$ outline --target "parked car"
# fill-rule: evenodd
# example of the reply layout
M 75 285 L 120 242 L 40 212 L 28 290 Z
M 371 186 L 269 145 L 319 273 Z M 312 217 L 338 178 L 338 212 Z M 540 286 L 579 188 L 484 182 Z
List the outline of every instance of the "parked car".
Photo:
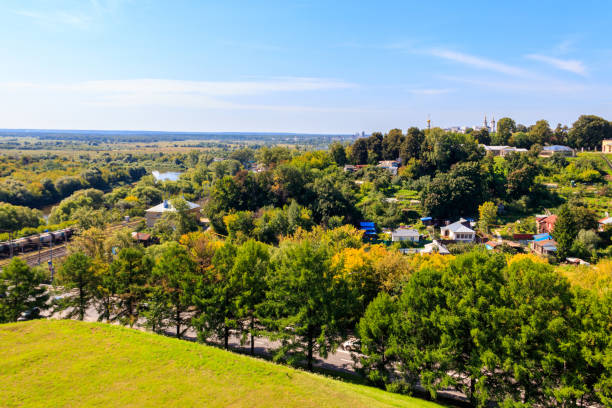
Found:
M 19 321 L 25 321 L 35 319 L 39 317 L 40 315 L 40 309 L 39 307 L 35 307 L 33 308 L 25 311 L 21 313 L 20 317 L 16 320 Z

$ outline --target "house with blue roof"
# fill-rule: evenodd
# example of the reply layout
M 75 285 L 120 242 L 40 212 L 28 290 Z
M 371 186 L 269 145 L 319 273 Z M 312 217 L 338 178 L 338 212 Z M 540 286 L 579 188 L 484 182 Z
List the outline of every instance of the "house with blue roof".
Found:
M 536 253 L 543 256 L 551 256 L 556 254 L 557 250 L 557 243 L 552 237 L 549 233 L 535 234 L 530 244 L 531 249 Z
M 552 238 L 552 236 L 548 233 L 540 233 L 542 234 L 538 234 L 534 235 L 532 241 L 538 241 L 551 240 Z
M 360 222 L 360 230 L 364 231 L 364 238 L 368 240 L 375 240 L 377 236 L 377 232 L 376 230 L 375 223 L 373 222 L 364 221 Z

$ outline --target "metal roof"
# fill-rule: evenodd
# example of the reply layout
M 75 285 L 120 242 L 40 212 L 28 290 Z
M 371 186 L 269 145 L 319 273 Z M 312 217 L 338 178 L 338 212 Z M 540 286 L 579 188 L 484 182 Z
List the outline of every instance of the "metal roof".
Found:
M 458 221 L 456 222 L 444 227 L 441 227 L 441 230 L 447 229 L 455 233 L 459 232 L 460 233 L 474 233 L 475 231 L 467 227 L 460 222 Z
M 166 212 L 172 212 L 176 211 L 175 209 L 169 201 L 165 200 L 165 201 L 153 207 L 146 210 L 146 212 L 153 212 L 157 213 Z M 201 207 L 197 204 L 187 201 L 186 202 L 190 209 L 200 208 Z
M 550 146 L 545 146 L 541 149 L 548 151 L 570 151 L 574 150 L 567 146 L 557 145 L 554 145 Z
M 418 236 L 420 235 L 418 231 L 414 229 L 399 228 L 392 232 L 392 236 Z

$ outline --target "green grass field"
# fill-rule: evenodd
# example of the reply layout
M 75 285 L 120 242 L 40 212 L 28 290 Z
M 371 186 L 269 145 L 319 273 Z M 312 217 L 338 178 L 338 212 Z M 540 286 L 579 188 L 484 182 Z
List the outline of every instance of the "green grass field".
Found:
M 206 346 L 106 324 L 71 321 L 38 320 L 22 323 L 0 325 L 0 404 L 4 407 L 73 407 L 80 406 L 123 407 L 350 407 L 441 407 L 435 403 L 390 393 L 374 388 L 344 382 Z

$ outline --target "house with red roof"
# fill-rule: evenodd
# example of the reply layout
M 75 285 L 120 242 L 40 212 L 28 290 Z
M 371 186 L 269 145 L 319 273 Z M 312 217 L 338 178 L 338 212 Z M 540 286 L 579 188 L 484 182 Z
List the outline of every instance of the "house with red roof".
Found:
M 598 220 L 599 230 L 600 231 L 604 231 L 605 227 L 609 225 L 612 225 L 612 217 L 605 217 L 605 218 Z
M 555 223 L 556 223 L 557 217 L 556 215 L 548 215 L 550 216 L 536 217 L 537 231 L 538 234 L 548 233 L 549 234 L 553 232 Z

